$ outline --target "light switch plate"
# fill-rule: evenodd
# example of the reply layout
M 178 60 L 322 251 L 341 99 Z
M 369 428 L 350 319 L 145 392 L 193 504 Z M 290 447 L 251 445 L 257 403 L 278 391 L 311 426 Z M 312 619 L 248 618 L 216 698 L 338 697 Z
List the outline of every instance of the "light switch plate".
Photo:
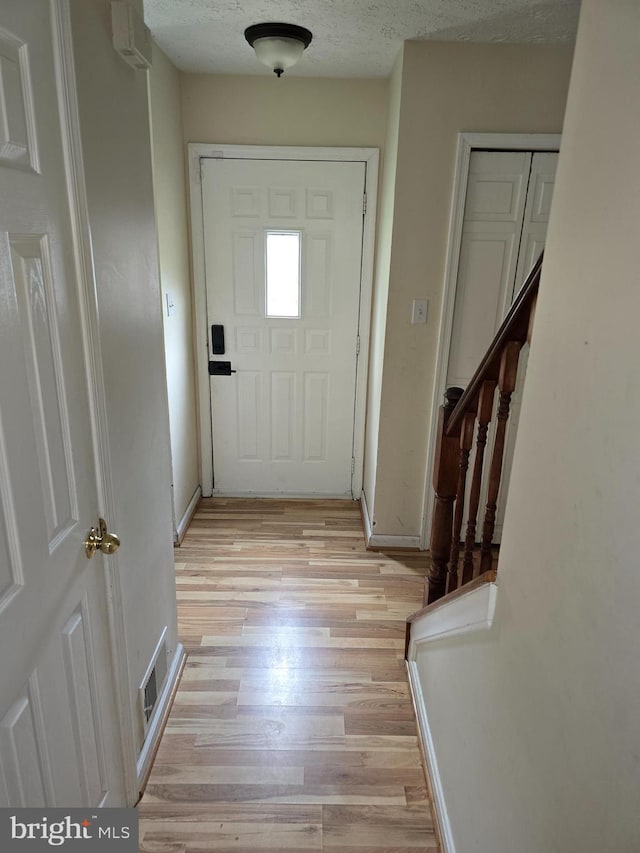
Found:
M 414 299 L 412 303 L 412 307 L 411 324 L 424 324 L 427 322 L 428 306 L 428 300 L 424 299 Z

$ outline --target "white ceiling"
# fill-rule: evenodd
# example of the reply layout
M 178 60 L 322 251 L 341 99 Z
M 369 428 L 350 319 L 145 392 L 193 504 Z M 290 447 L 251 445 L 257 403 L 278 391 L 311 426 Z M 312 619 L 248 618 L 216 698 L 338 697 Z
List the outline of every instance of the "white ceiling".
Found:
M 402 42 L 407 39 L 491 42 L 574 43 L 580 0 L 144 0 L 145 19 L 156 41 L 180 69 L 193 72 L 235 74 L 271 74 L 269 70 L 258 63 L 243 34 L 248 25 L 269 21 L 280 21 L 303 25 L 313 32 L 313 40 L 299 64 L 287 72 L 289 76 L 365 77 L 388 76 Z

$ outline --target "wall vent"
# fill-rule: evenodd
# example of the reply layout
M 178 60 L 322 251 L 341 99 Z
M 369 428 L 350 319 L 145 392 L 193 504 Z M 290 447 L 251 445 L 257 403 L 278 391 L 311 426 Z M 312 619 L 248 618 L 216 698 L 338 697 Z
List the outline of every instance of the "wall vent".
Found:
M 158 698 L 162 690 L 167 673 L 167 649 L 166 644 L 167 626 L 163 630 L 159 641 L 155 649 L 142 682 L 139 687 L 140 703 L 143 727 L 146 732 L 154 712 Z

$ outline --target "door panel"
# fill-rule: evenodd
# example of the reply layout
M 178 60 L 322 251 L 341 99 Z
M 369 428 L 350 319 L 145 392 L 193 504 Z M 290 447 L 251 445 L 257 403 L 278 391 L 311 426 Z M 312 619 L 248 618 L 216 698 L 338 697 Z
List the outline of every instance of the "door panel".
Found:
M 224 324 L 227 350 L 224 356 L 209 356 L 230 361 L 237 374 L 210 377 L 215 492 L 221 493 L 308 494 L 350 495 L 355 392 L 365 170 L 364 163 L 283 161 L 203 160 L 202 166 L 208 325 Z M 292 296 L 292 303 L 267 316 L 267 237 L 269 233 L 299 235 L 300 258 L 299 297 Z M 273 282 L 285 282 L 284 271 Z
M 122 764 L 120 760 L 102 557 L 87 561 L 82 544 L 90 527 L 98 522 L 98 505 L 78 283 L 76 278 L 55 67 L 55 45 L 50 16 L 56 8 L 44 0 L 5 0 L 0 15 L 0 96 L 7 118 L 0 135 L 0 279 L 0 641 L 0 801 L 12 806 L 121 804 L 124 800 Z
M 520 288 L 536 260 L 544 249 L 553 193 L 558 156 L 556 152 L 537 152 L 533 155 L 520 244 L 518 266 L 515 279 L 515 286 L 512 299 Z
M 471 157 L 459 265 L 447 380 L 447 386 L 456 385 L 465 388 L 472 377 L 510 305 L 518 260 L 518 251 L 524 215 L 531 158 L 530 152 L 495 152 L 473 151 Z
M 464 216 L 465 222 L 486 222 L 495 227 L 497 223 L 511 223 L 519 232 L 524 207 L 531 156 L 530 152 L 501 152 L 473 151 L 471 155 Z
M 57 539 L 62 538 L 77 517 L 78 511 L 73 475 L 68 417 L 62 370 L 62 358 L 59 329 L 55 309 L 55 295 L 52 258 L 49 249 L 48 236 L 9 236 L 10 253 L 22 332 L 32 418 L 34 424 L 38 463 L 47 528 L 49 549 L 54 548 Z
M 9 713 L 5 715 L 0 725 L 4 750 L 3 773 L 7 791 L 7 805 L 24 807 L 29 806 L 46 806 L 52 799 L 52 775 L 42 731 L 42 711 L 39 695 L 37 674 L 33 673 L 28 684 L 15 701 Z M 9 791 L 16 792 L 11 797 Z
M 447 381 L 448 386 L 466 387 L 478 366 L 501 321 L 505 297 L 512 289 L 513 274 L 517 256 L 517 241 L 514 234 L 471 233 L 463 235 L 460 257 L 458 285 Z
M 67 691 L 70 701 L 71 718 L 83 803 L 96 803 L 100 801 L 104 787 L 104 769 L 100 746 L 100 733 L 97 729 L 92 698 L 95 694 L 92 672 L 94 656 L 90 653 L 91 643 L 89 609 L 89 604 L 86 597 L 79 605 L 62 630 L 63 656 Z

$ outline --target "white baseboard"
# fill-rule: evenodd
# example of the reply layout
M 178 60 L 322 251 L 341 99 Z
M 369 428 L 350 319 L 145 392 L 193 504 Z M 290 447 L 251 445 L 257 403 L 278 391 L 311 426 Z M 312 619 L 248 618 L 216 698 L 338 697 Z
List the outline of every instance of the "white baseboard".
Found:
M 198 503 L 202 496 L 202 491 L 200 486 L 198 486 L 195 491 L 176 529 L 176 544 L 179 545 L 182 541 L 189 525 L 194 515 L 198 505 Z
M 182 644 L 178 643 L 166 677 L 164 686 L 157 701 L 154 713 L 150 721 L 145 740 L 137 760 L 137 770 L 138 790 L 141 791 L 149 771 L 151 762 L 155 754 L 159 739 L 162 734 L 164 722 L 166 718 L 169 703 L 173 694 L 185 657 L 185 651 Z
M 363 520 L 365 540 L 367 546 L 369 546 L 372 534 L 372 527 L 365 493 L 363 489 L 360 500 Z
M 419 550 L 420 538 L 418 535 L 412 536 L 394 535 L 372 534 L 368 543 L 369 547 L 376 548 L 405 549 Z
M 428 766 L 427 771 L 429 775 L 438 825 L 442 844 L 442 853 L 456 853 L 450 822 L 447 809 L 433 741 L 427 715 L 426 707 L 415 660 L 408 659 L 407 666 L 410 686 L 413 696 L 417 719 L 425 755 Z
M 361 493 L 361 504 L 366 545 L 370 548 L 382 548 L 413 549 L 418 550 L 420 545 L 420 536 L 386 535 L 372 532 L 372 523 L 368 508 L 364 491 Z

